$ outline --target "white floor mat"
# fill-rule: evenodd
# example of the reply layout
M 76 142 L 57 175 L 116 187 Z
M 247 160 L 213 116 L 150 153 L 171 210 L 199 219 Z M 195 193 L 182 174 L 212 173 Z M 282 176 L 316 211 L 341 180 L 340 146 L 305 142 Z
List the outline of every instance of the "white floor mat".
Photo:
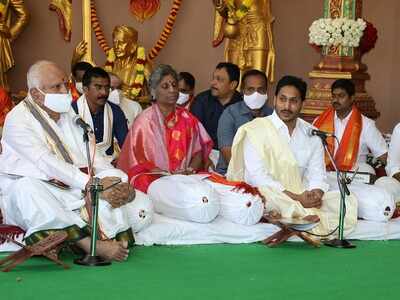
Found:
M 168 245 L 212 244 L 213 243 L 250 243 L 260 241 L 266 238 L 278 230 L 276 226 L 269 224 L 257 224 L 253 226 L 245 226 L 231 223 L 220 217 L 208 224 L 200 224 L 176 220 L 160 215 L 156 214 L 152 224 L 147 228 L 135 235 L 136 243 L 140 245 L 151 245 L 155 244 Z M 387 223 L 372 222 L 360 220 L 357 225 L 356 229 L 346 238 L 350 239 L 369 240 L 379 240 L 400 239 L 400 219 L 394 219 Z
M 260 241 L 266 238 L 278 230 L 276 226 L 269 224 L 258 224 L 251 226 L 238 225 L 230 222 L 220 217 L 208 224 L 201 224 L 177 220 L 156 214 L 152 224 L 147 228 L 135 235 L 136 244 L 149 246 L 154 244 L 163 245 L 184 245 L 203 244 L 226 243 L 250 243 Z M 360 240 L 383 240 L 400 239 L 400 217 L 387 223 L 372 222 L 360 220 L 357 225 L 355 231 L 345 238 Z M 15 251 L 16 247 L 8 242 L 0 246 L 0 252 L 9 251 Z

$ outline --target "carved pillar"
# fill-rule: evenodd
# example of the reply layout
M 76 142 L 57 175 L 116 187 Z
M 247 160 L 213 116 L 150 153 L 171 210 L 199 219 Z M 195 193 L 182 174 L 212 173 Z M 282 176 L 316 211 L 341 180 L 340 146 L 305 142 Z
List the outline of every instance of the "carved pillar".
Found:
M 356 93 L 355 97 L 357 105 L 364 114 L 371 118 L 376 119 L 379 115 L 375 108 L 375 103 L 371 96 L 369 96 L 365 88 L 365 81 L 371 79 L 367 71 L 367 66 L 361 62 L 361 56 L 358 48 L 337 46 L 339 47 L 323 47 L 321 51 L 321 62 L 309 73 L 310 85 L 307 97 L 303 107 L 303 116 L 306 120 L 311 121 L 331 104 L 331 84 L 337 79 L 343 78 L 350 79 L 356 84 Z M 355 20 L 362 17 L 362 0 L 324 0 L 324 18 L 334 18 L 345 17 Z

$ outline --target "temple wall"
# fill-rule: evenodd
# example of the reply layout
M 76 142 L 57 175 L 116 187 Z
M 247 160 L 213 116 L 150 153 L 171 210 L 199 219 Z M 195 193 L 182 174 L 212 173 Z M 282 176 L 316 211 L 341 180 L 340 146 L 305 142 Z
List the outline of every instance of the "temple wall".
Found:
M 375 49 L 365 56 L 364 61 L 368 66 L 372 80 L 367 83 L 367 90 L 374 98 L 381 116 L 378 120 L 379 127 L 385 132 L 391 131 L 395 124 L 400 121 L 400 85 L 397 81 L 398 69 L 400 65 L 400 18 L 400 0 L 364 0 L 364 17 L 378 28 L 379 38 Z M 196 92 L 207 88 L 213 70 L 216 64 L 223 59 L 223 47 L 212 48 L 211 44 L 214 14 L 211 0 L 184 0 L 172 34 L 166 46 L 154 63 L 167 63 L 172 65 L 179 71 L 188 71 L 194 74 L 197 80 Z M 13 91 L 26 88 L 25 74 L 30 64 L 39 59 L 53 60 L 69 71 L 72 51 L 81 38 L 81 1 L 73 0 L 73 27 L 71 44 L 64 42 L 58 28 L 58 21 L 55 13 L 48 10 L 49 1 L 41 0 L 25 0 L 31 15 L 31 21 L 27 28 L 13 44 L 16 65 L 8 74 L 11 87 Z M 308 28 L 312 21 L 322 16 L 322 0 L 272 0 L 272 10 L 275 17 L 274 31 L 277 54 L 276 79 L 285 74 L 291 74 L 303 77 L 308 80 L 307 74 L 319 60 L 319 54 L 308 45 Z M 161 9 L 152 19 L 140 24 L 130 14 L 127 0 L 97 0 L 98 17 L 110 45 L 113 26 L 120 24 L 125 24 L 135 27 L 139 32 L 139 42 L 149 50 L 155 43 L 169 13 L 171 0 L 161 0 Z M 100 66 L 105 62 L 105 56 L 94 39 L 93 44 L 93 54 L 95 62 Z M 271 95 L 275 86 L 270 85 Z

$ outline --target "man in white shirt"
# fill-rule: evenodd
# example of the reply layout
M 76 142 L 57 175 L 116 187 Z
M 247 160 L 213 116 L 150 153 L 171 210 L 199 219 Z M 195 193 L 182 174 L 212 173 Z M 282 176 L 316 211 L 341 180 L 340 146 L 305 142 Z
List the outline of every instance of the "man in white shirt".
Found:
M 371 153 L 378 160 L 385 164 L 387 156 L 387 145 L 382 135 L 377 128 L 374 121 L 362 115 L 354 104 L 355 87 L 353 81 L 346 79 L 339 79 L 334 82 L 331 87 L 332 97 L 332 106 L 325 111 L 314 121 L 314 125 L 321 130 L 332 133 L 337 137 L 338 141 L 330 138 L 327 140 L 329 149 L 333 155 L 339 170 L 344 171 L 353 171 L 366 172 L 371 174 L 375 174 L 374 168 L 367 164 L 367 154 Z M 352 192 L 357 196 L 359 203 L 358 208 L 358 213 L 359 217 L 367 220 L 384 222 L 389 220 L 392 216 L 395 208 L 393 197 L 386 191 L 380 187 L 366 184 L 354 181 L 349 187 Z M 337 188 L 336 176 L 334 172 L 330 172 L 328 176 L 329 182 L 332 188 Z M 326 163 L 328 171 L 334 171 L 330 161 L 326 158 Z
M 392 194 L 397 205 L 399 205 L 400 201 L 400 123 L 395 126 L 395 127 L 391 136 L 387 162 L 386 171 L 388 177 L 382 177 L 377 180 L 376 184 L 386 189 Z
M 270 116 L 256 119 L 240 127 L 234 139 L 232 150 L 232 158 L 228 168 L 227 178 L 231 180 L 243 180 L 252 185 L 257 187 L 266 199 L 266 211 L 278 211 L 283 217 L 296 218 L 300 217 L 315 220 L 315 216 L 319 216 L 320 224 L 314 229 L 316 233 L 326 234 L 336 228 L 338 221 L 339 196 L 337 192 L 328 192 L 329 186 L 326 181 L 326 175 L 324 159 L 324 150 L 320 139 L 315 136 L 310 136 L 311 125 L 298 117 L 305 99 L 307 84 L 299 78 L 286 75 L 278 82 L 274 99 L 274 113 Z M 351 195 L 347 200 L 347 210 L 345 228 L 347 232 L 354 228 L 356 221 L 356 200 Z
M 128 129 L 129 129 L 138 115 L 142 112 L 142 108 L 139 103 L 133 100 L 127 98 L 123 96 L 122 89 L 122 81 L 116 74 L 109 72 L 110 79 L 110 83 L 111 91 L 109 95 L 108 100 L 109 101 L 120 106 L 120 107 L 124 113 L 127 120 L 128 125 Z
M 97 254 L 107 259 L 120 261 L 126 259 L 128 255 L 127 246 L 134 244 L 133 233 L 151 222 L 151 208 L 145 207 L 150 202 L 143 195 L 132 190 L 126 182 L 127 176 L 121 171 L 114 168 L 96 151 L 93 164 L 93 170 L 87 170 L 86 152 L 82 137 L 83 130 L 76 125 L 73 120 L 74 113 L 71 108 L 71 96 L 67 92 L 67 76 L 54 62 L 40 61 L 31 66 L 27 75 L 29 95 L 10 112 L 6 119 L 2 141 L 3 151 L 0 157 L 0 187 L 3 197 L 0 205 L 6 223 L 17 225 L 26 231 L 25 240 L 27 244 L 31 244 L 45 237 L 53 230 L 66 230 L 69 242 L 74 242 L 85 251 L 89 251 L 90 241 L 85 202 L 81 191 L 86 191 L 91 182 L 90 173 L 101 179 L 101 183 L 105 188 L 120 179 L 124 182 L 100 194 L 99 209 L 99 223 L 102 237 L 109 241 L 98 241 Z M 150 216 L 144 220 L 143 217 L 147 212 Z M 93 136 L 91 144 L 95 144 Z

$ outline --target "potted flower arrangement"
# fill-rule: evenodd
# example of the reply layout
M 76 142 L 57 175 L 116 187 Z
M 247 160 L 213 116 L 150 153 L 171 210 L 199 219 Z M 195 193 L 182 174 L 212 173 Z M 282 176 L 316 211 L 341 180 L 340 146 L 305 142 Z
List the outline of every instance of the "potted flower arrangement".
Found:
M 309 29 L 309 42 L 316 50 L 320 51 L 322 47 L 326 47 L 327 50 L 332 47 L 336 48 L 340 46 L 345 47 L 359 48 L 360 54 L 362 55 L 374 48 L 377 38 L 377 29 L 370 23 L 360 18 L 356 20 L 345 18 L 322 18 L 313 22 Z

